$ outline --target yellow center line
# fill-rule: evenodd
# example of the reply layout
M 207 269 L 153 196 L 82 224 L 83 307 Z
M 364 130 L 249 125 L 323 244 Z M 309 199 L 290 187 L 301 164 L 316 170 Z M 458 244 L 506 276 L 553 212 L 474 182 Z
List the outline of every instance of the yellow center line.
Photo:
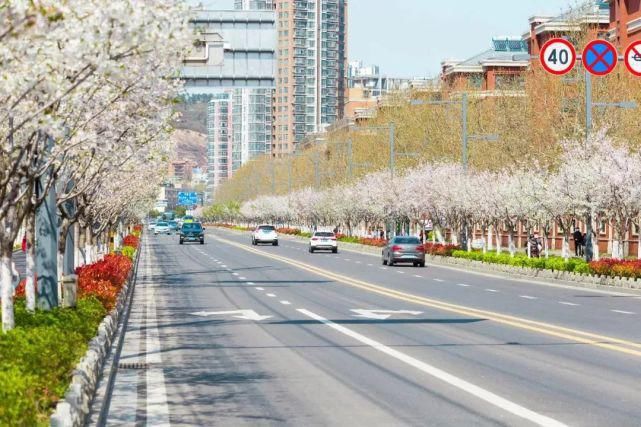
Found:
M 338 274 L 298 261 L 278 255 L 272 254 L 218 237 L 216 239 L 224 243 L 264 257 L 273 259 L 320 276 L 354 287 L 393 298 L 445 311 L 472 317 L 480 317 L 517 328 L 578 342 L 622 353 L 641 357 L 641 351 L 634 349 L 641 349 L 641 343 L 634 342 L 613 337 L 591 333 L 574 329 L 499 313 L 446 302 L 399 291 Z

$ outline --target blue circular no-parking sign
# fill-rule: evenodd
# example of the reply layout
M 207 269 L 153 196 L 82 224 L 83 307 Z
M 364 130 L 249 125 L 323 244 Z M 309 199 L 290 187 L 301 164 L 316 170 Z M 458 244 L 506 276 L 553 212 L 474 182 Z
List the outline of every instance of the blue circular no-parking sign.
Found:
M 584 50 L 582 56 L 582 61 L 584 66 L 587 71 L 594 75 L 601 76 L 609 74 L 616 67 L 618 60 L 618 53 L 615 47 L 607 41 L 603 40 L 594 40 L 587 45 Z

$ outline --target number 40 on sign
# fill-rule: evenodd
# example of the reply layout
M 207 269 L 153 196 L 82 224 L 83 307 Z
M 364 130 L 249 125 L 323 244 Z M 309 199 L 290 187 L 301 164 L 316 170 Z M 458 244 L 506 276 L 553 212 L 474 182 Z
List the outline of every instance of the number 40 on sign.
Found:
M 550 40 L 541 48 L 540 55 L 540 61 L 545 70 L 552 74 L 559 75 L 563 75 L 569 72 L 574 68 L 577 58 L 576 50 L 572 44 L 568 41 L 563 39 L 556 38 Z

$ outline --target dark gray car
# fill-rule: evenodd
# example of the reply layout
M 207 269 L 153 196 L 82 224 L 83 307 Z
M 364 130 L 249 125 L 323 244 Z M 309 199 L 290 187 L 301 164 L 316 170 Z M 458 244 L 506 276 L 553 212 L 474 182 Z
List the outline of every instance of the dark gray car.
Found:
M 417 237 L 401 236 L 397 236 L 388 241 L 387 245 L 382 250 L 382 264 L 392 266 L 397 263 L 411 263 L 415 266 L 425 267 L 425 255 L 424 248 L 420 241 Z

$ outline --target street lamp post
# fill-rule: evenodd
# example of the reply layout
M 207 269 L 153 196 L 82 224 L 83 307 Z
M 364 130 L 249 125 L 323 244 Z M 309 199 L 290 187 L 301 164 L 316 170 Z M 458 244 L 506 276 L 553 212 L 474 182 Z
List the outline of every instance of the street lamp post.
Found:
M 593 123 L 593 107 L 604 108 L 610 108 L 633 109 L 637 108 L 637 104 L 633 101 L 611 102 L 593 102 L 593 94 L 592 75 L 585 69 L 585 97 L 586 119 L 586 140 L 589 138 L 592 131 Z M 593 230 L 592 224 L 593 212 L 588 212 L 586 220 L 586 231 L 585 254 L 586 261 L 589 262 L 593 260 L 594 254 L 592 238 Z

